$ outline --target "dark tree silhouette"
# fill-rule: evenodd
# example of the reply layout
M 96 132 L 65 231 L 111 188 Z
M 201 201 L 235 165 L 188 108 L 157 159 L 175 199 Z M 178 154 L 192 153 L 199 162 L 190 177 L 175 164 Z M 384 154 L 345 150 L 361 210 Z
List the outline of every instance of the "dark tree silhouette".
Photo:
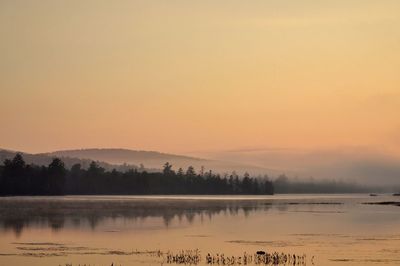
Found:
M 196 174 L 195 170 L 193 166 L 189 166 L 186 172 L 186 175 L 190 177 L 194 177 Z
M 163 169 L 163 173 L 165 176 L 169 176 L 175 173 L 174 172 L 172 169 L 172 165 L 168 162 L 167 161 L 164 165 Z
M 48 167 L 41 167 L 33 165 L 27 165 L 23 159 L 21 154 L 17 154 L 12 160 L 6 159 L 2 168 L 0 179 L 1 184 L 0 191 L 0 195 L 60 195 L 64 193 L 65 187 L 65 183 L 66 169 L 64 168 L 64 164 L 60 159 L 56 158 L 50 163 Z
M 6 159 L 4 162 L 3 178 L 4 186 L 8 188 L 9 192 L 12 194 L 24 194 L 27 192 L 29 185 L 29 181 L 26 174 L 26 164 L 22 157 L 22 155 L 18 153 L 12 160 Z
M 162 172 L 150 173 L 134 169 L 122 172 L 116 170 L 106 171 L 95 162 L 91 163 L 87 169 L 83 169 L 80 164 L 73 165 L 70 170 L 65 169 L 64 163 L 60 159 L 56 158 L 47 166 L 26 165 L 21 155 L 17 154 L 13 160 L 4 160 L 4 165 L 0 167 L 0 195 L 51 195 L 74 194 L 185 194 L 273 194 L 272 182 L 266 180 L 253 178 L 247 173 L 242 180 L 234 173 L 228 179 L 227 174 L 223 177 L 210 171 L 197 174 L 193 167 L 189 166 L 186 173 L 180 168 L 176 174 L 169 162 L 165 164 Z
M 64 164 L 59 158 L 55 158 L 49 165 L 47 171 L 48 169 L 48 178 L 49 190 L 49 194 L 53 194 L 57 195 L 64 194 L 65 190 L 65 183 L 66 170 Z

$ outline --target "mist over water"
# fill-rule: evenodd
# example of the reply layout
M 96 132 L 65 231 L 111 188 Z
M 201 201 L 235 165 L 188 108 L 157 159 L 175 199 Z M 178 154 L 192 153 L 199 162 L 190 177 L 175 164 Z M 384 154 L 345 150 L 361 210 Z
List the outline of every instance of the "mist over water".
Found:
M 177 252 L 183 249 L 200 249 L 204 256 L 207 252 L 237 255 L 246 251 L 250 253 L 262 250 L 304 254 L 310 259 L 314 256 L 314 265 L 359 265 L 394 264 L 400 261 L 400 229 L 398 225 L 400 221 L 399 207 L 382 205 L 366 205 L 362 203 L 396 200 L 392 195 L 382 195 L 375 197 L 360 194 L 344 195 L 307 195 L 244 196 L 78 196 L 56 197 L 22 197 L 0 198 L 1 253 L 0 262 L 13 264 L 26 263 L 33 265 L 58 265 L 72 262 L 102 265 L 110 265 L 113 261 L 125 265 L 161 265 L 162 258 L 155 257 L 146 252 L 158 250 Z
M 400 0 L 336 0 L 330 1 L 264 0 L 172 1 L 42 0 L 38 1 L 0 0 L 0 266 L 161 266 L 181 264 L 192 265 L 251 265 L 263 255 L 263 265 L 308 266 L 361 266 L 400 265 Z
M 323 182 L 329 180 L 333 180 L 351 183 L 356 183 L 360 185 L 390 187 L 400 188 L 399 178 L 400 176 L 400 157 L 396 155 L 381 149 L 369 147 L 348 147 L 343 147 L 319 149 L 272 148 L 261 148 L 235 149 L 224 151 L 202 152 L 192 154 L 194 155 L 212 158 L 218 160 L 224 160 L 258 166 L 262 166 L 266 168 L 265 172 L 272 177 L 276 177 L 283 173 L 292 178 L 296 178 L 301 181 L 306 181 Z

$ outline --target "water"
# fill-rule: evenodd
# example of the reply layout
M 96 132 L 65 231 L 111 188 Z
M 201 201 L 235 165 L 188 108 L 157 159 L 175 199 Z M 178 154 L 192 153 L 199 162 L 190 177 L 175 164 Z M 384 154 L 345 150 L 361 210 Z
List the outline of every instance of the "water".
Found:
M 166 265 L 164 257 L 156 252 L 178 252 L 183 249 L 199 249 L 202 257 L 201 265 L 205 264 L 205 257 L 209 252 L 213 254 L 220 253 L 231 256 L 241 256 L 245 251 L 251 255 L 258 250 L 273 251 L 306 255 L 307 265 L 400 265 L 400 207 L 394 206 L 361 204 L 367 202 L 400 201 L 398 197 L 383 195 L 372 197 L 365 195 L 275 195 L 269 196 L 86 196 L 51 197 L 22 197 L 0 198 L 0 265 L 20 265 L 43 266 L 72 264 L 103 265 Z

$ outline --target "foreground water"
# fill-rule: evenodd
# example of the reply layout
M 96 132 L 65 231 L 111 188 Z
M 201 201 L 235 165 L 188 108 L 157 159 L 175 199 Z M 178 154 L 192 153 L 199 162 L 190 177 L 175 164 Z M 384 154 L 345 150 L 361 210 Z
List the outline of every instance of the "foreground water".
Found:
M 72 264 L 101 265 L 166 265 L 165 253 L 198 249 L 201 253 L 201 265 L 206 264 L 205 256 L 209 253 L 213 255 L 222 253 L 226 256 L 241 256 L 245 252 L 252 254 L 259 250 L 306 255 L 305 260 L 308 265 L 400 265 L 400 206 L 362 204 L 368 202 L 400 201 L 398 197 L 383 194 L 373 198 L 368 195 L 275 195 L 266 197 L 250 196 L 154 196 L 145 197 L 123 196 L 20 197 L 0 198 L 0 265 L 20 265 L 43 266 Z

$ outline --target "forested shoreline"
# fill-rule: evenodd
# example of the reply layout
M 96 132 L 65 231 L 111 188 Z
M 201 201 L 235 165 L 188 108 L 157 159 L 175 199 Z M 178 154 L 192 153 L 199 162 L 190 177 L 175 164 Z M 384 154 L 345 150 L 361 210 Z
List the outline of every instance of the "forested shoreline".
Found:
M 213 171 L 197 173 L 191 165 L 185 172 L 181 167 L 178 171 L 174 171 L 171 164 L 165 163 L 162 172 L 151 173 L 134 169 L 123 172 L 115 170 L 107 171 L 93 161 L 87 169 L 83 169 L 80 164 L 75 164 L 70 169 L 66 169 L 62 160 L 56 157 L 48 166 L 42 166 L 26 164 L 21 154 L 17 154 L 13 159 L 6 159 L 0 167 L 0 196 L 17 195 L 138 195 L 161 194 L 214 194 L 218 195 L 239 194 L 270 195 L 274 193 L 273 182 L 267 179 L 250 177 L 247 173 L 242 178 L 234 173 L 222 177 L 218 174 L 214 174 Z

